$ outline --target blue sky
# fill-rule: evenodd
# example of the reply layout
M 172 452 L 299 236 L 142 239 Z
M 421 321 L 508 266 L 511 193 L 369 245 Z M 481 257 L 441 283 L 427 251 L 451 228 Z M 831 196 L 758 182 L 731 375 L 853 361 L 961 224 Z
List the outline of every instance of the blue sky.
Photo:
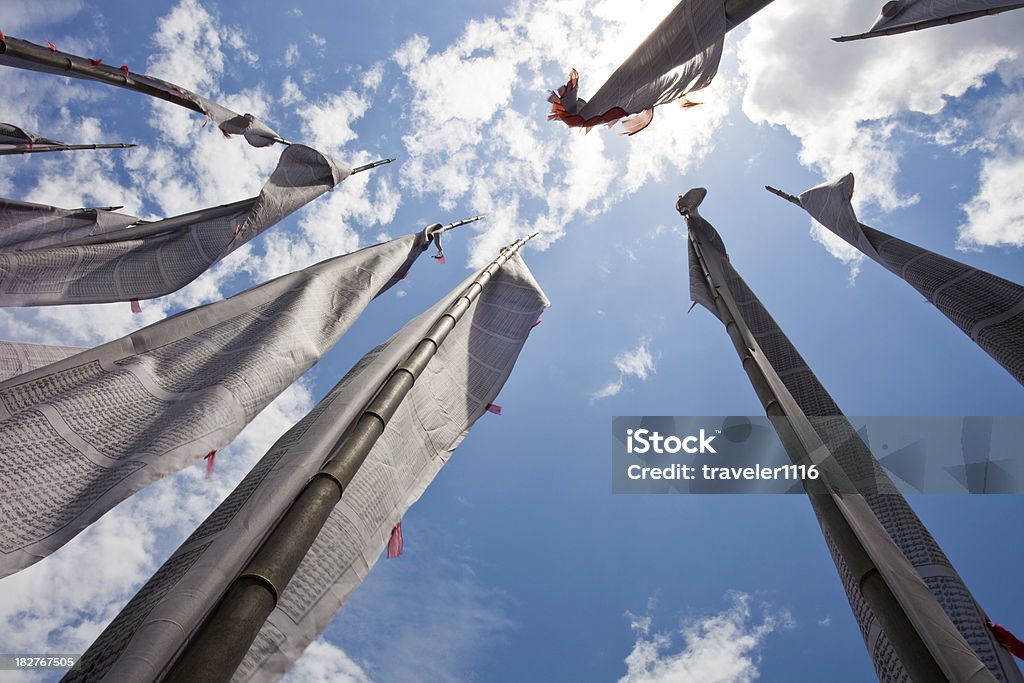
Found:
M 218 455 L 216 477 L 206 482 L 201 464 L 132 497 L 56 554 L 0 583 L 0 639 L 13 651 L 79 652 L 281 433 L 304 414 L 358 358 L 525 231 L 543 232 L 524 254 L 552 303 L 500 397 L 502 416 L 485 415 L 404 523 L 405 555 L 379 565 L 293 672 L 293 680 L 815 680 L 870 681 L 871 665 L 808 503 L 800 496 L 612 496 L 609 428 L 612 415 L 754 415 L 762 412 L 717 319 L 688 305 L 684 228 L 674 198 L 694 185 L 710 189 L 701 212 L 720 230 L 733 261 L 848 415 L 998 415 L 1024 412 L 1022 387 L 912 290 L 875 264 L 815 240 L 807 214 L 763 191 L 765 183 L 796 193 L 849 170 L 858 176 L 858 215 L 869 225 L 1018 282 L 1024 277 L 1024 129 L 1018 114 L 1024 101 L 1023 11 L 905 36 L 838 45 L 827 38 L 866 29 L 879 11 L 876 0 L 807 3 L 779 0 L 729 37 L 720 73 L 691 110 L 661 106 L 650 128 L 630 139 L 603 128 L 586 135 L 546 121 L 546 95 L 576 66 L 585 98 L 675 3 L 575 0 L 367 4 L 200 1 L 145 3 L 5 0 L 0 7 L 3 32 L 159 75 L 268 122 L 280 133 L 353 164 L 393 155 L 399 162 L 355 177 L 227 259 L 194 284 L 131 315 L 127 304 L 0 310 L 1 338 L 87 346 L 346 250 L 479 212 L 491 217 L 446 241 L 447 266 L 423 258 L 403 285 L 372 306 L 335 349 Z M 139 142 L 129 152 L 4 158 L 0 180 L 3 195 L 65 206 L 120 204 L 151 218 L 255 195 L 279 154 L 223 138 L 193 115 L 126 92 L 4 69 L 0 118 L 67 142 Z M 913 496 L 911 502 L 993 619 L 1024 632 L 1024 596 L 1019 583 L 1024 551 L 1008 530 L 1024 511 L 1020 497 Z M 690 671 L 643 678 L 641 670 Z

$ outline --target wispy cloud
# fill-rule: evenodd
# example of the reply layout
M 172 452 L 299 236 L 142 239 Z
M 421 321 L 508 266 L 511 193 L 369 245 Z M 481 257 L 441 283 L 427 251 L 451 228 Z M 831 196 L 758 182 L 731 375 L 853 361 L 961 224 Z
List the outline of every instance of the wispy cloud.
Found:
M 653 632 L 651 616 L 640 617 L 627 613 L 636 636 L 635 644 L 626 659 L 627 674 L 620 679 L 621 683 L 749 683 L 760 678 L 759 664 L 765 641 L 773 632 L 794 627 L 789 612 L 763 604 L 756 612 L 751 606 L 751 596 L 741 593 L 732 593 L 730 607 L 720 613 L 701 618 L 684 621 L 676 631 Z M 680 646 L 675 645 L 681 639 Z
M 619 377 L 609 382 L 591 395 L 591 400 L 594 401 L 614 396 L 620 393 L 629 378 L 634 378 L 640 381 L 644 381 L 655 372 L 655 360 L 649 349 L 650 339 L 641 337 L 636 347 L 617 355 L 612 361 L 619 373 Z

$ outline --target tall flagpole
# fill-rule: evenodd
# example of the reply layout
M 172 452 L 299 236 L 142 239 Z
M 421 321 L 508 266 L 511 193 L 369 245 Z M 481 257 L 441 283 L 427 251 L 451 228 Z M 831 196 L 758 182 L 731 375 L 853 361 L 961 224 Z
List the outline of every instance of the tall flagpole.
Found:
M 823 226 L 910 285 L 1019 382 L 1024 384 L 1024 345 L 1018 331 L 1024 318 L 1024 287 L 1017 283 L 941 255 L 851 219 L 846 229 L 841 222 L 827 224 L 831 220 L 823 218 Z M 801 198 L 766 185 L 768 191 L 803 209 L 813 216 L 816 202 L 805 194 L 807 207 Z M 852 190 L 853 179 L 849 175 Z
M 110 149 L 123 149 L 136 147 L 136 145 L 131 143 L 111 143 L 107 144 L 56 145 L 39 145 L 35 146 L 9 149 L 0 149 L 0 156 L 11 155 L 31 154 L 35 153 L 68 151 Z
M 333 510 L 407 394 L 446 338 L 501 267 L 525 244 L 539 233 L 534 233 L 504 248 L 499 256 L 491 262 L 436 321 L 427 334 L 397 367 L 349 430 L 330 450 L 325 464 L 306 486 L 225 593 L 224 597 L 197 631 L 164 679 L 166 683 L 211 683 L 229 680 L 243 659 Z
M 822 472 L 825 492 L 808 490 L 808 497 L 824 529 L 853 576 L 853 584 L 857 586 L 911 681 L 995 681 L 994 677 L 971 650 L 915 570 L 889 536 L 860 494 L 839 494 L 850 490 L 849 480 L 753 337 L 728 286 L 723 266 L 715 246 L 706 243 L 706 237 L 689 222 L 697 207 L 681 207 L 680 211 L 690 224 L 688 235 L 710 295 L 752 385 L 792 461 L 799 464 L 816 464 Z M 722 241 L 714 234 L 719 247 Z

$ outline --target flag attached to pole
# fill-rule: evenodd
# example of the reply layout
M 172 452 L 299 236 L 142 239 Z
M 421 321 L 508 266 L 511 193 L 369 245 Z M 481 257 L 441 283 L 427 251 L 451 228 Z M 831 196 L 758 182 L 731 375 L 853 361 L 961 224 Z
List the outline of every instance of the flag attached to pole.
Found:
M 284 150 L 276 168 L 257 197 L 156 222 L 137 222 L 130 228 L 106 230 L 98 234 L 22 251 L 0 251 L 0 306 L 23 306 L 97 303 L 148 299 L 165 295 L 186 286 L 214 264 L 296 210 L 336 186 L 354 171 L 309 147 L 294 144 Z M 105 222 L 120 222 L 120 215 L 100 217 Z
M 225 135 L 238 134 L 243 135 L 249 144 L 256 147 L 264 147 L 279 142 L 285 142 L 276 132 L 248 113 L 242 115 L 179 86 L 147 75 L 132 72 L 125 64 L 118 68 L 105 65 L 99 59 L 89 59 L 57 50 L 52 44 L 45 47 L 14 37 L 2 36 L 0 42 L 3 48 L 0 52 L 0 65 L 99 82 L 131 90 L 175 104 L 210 117 Z
M 867 32 L 855 35 L 838 37 L 832 40 L 843 42 L 897 34 L 961 22 L 1024 7 L 1024 3 L 1017 0 L 891 0 L 884 3 L 875 22 Z
M 852 173 L 805 191 L 795 201 L 820 224 L 909 284 L 966 334 L 1019 382 L 1024 383 L 1024 286 L 930 251 L 865 225 L 859 223 L 851 202 L 854 189 L 854 177 Z
M 579 74 L 573 68 L 568 82 L 549 97 L 552 107 L 548 119 L 560 121 L 571 127 L 589 128 L 601 124 L 611 125 L 622 119 L 626 134 L 632 135 L 646 127 L 652 121 L 654 107 L 684 98 L 687 94 L 708 87 L 716 74 L 722 54 L 727 26 L 725 3 L 720 0 L 682 0 L 633 53 L 616 70 L 588 102 L 578 96 Z M 683 99 L 683 107 L 693 103 Z
M 535 321 L 549 303 L 520 257 L 516 254 L 496 272 L 443 342 L 412 386 L 343 493 L 233 678 L 234 682 L 277 681 L 328 623 L 386 550 L 403 515 L 420 496 L 506 382 Z M 271 529 L 330 456 L 330 452 L 365 409 L 377 391 L 477 277 L 478 273 L 361 359 L 312 412 L 281 437 L 244 480 L 148 582 L 98 638 L 65 680 L 151 680 L 165 674 L 193 632 L 200 627 L 231 581 L 245 566 Z
M 230 442 L 244 426 L 336 343 L 372 299 L 397 282 L 425 248 L 429 239 L 424 231 L 328 260 L 257 286 L 231 298 L 178 314 L 129 335 L 0 383 L 0 497 L 14 507 L 0 518 L 0 577 L 6 576 L 50 554 L 123 499 L 152 482 L 193 463 Z
M 920 649 L 911 648 L 910 660 L 901 657 L 889 636 L 904 637 L 906 632 L 892 626 L 901 618 L 949 680 L 971 680 L 986 667 L 992 672 L 981 680 L 1024 681 L 1018 668 L 1001 651 L 984 625 L 979 607 L 947 557 L 794 346 L 728 259 L 719 233 L 696 211 L 705 191 L 688 193 L 678 206 L 687 218 L 691 252 L 704 284 L 697 282 L 691 261 L 691 299 L 706 305 L 725 326 L 764 405 L 773 409 L 772 415 L 784 415 L 808 452 L 819 448 L 831 456 L 822 463 L 838 465 L 852 495 L 830 493 L 808 493 L 880 681 L 886 683 L 909 680 L 907 671 L 920 664 Z M 867 567 L 884 582 L 890 598 L 875 586 L 869 591 L 853 569 L 858 564 L 863 572 Z M 853 538 L 859 553 L 846 553 L 836 539 Z M 873 609 L 873 605 L 887 609 L 886 624 Z

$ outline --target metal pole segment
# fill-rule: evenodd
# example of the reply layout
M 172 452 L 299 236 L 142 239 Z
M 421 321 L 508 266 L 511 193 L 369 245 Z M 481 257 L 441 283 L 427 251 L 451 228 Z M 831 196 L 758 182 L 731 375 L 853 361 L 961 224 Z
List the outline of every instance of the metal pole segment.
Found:
M 802 203 L 798 197 L 787 193 L 771 186 L 765 185 L 765 189 L 771 193 L 784 199 L 802 208 L 803 208 Z
M 47 48 L 28 44 L 17 44 L 5 39 L 0 39 L 0 53 L 31 63 L 83 75 L 89 79 L 140 92 L 187 108 L 205 115 L 206 113 L 199 104 L 186 97 L 178 96 L 136 81 L 120 70 L 110 67 L 104 68 L 100 65 L 94 65 L 83 59 L 75 59 L 54 53 Z
M 723 274 L 706 258 L 699 237 L 691 230 L 689 235 L 706 283 L 713 297 L 716 308 L 753 387 L 790 457 L 796 463 L 820 462 L 825 473 L 825 483 L 846 477 L 843 471 L 835 472 L 837 464 L 770 364 L 765 361 L 763 354 L 739 315 L 735 315 L 736 305 L 724 284 Z M 836 493 L 813 493 L 808 490 L 808 497 L 823 526 L 856 579 L 858 587 L 912 681 L 951 681 L 874 561 L 869 550 L 852 526 L 835 499 Z M 995 680 L 979 660 L 980 669 L 972 680 Z M 856 504 L 856 496 L 848 496 L 845 505 Z M 723 279 L 723 285 L 715 284 L 718 278 Z M 875 524 L 880 525 L 868 509 Z
M 725 10 L 727 26 L 728 31 L 740 25 L 774 0 L 725 0 Z
M 437 320 L 428 333 L 390 375 L 350 430 L 332 447 L 322 468 L 309 482 L 271 532 L 175 661 L 164 681 L 168 683 L 210 683 L 230 680 L 334 508 L 405 397 L 445 339 L 497 271 L 527 242 L 539 233 L 534 233 L 504 249 Z
M 876 37 L 893 35 L 958 23 L 986 16 L 995 15 L 1010 10 L 1024 8 L 1024 2 L 999 8 L 979 10 L 933 20 L 925 21 L 903 26 L 867 32 L 860 34 L 831 38 L 835 42 L 846 42 Z
M 110 144 L 99 144 L 65 145 L 33 146 L 32 148 L 6 149 L 0 149 L 0 156 L 50 152 L 85 150 L 110 149 L 116 149 L 131 148 L 137 145 L 129 143 L 112 143 Z
M 356 167 L 352 169 L 351 173 L 354 174 L 380 166 L 394 162 L 397 159 L 393 158 L 386 158 L 374 162 Z
M 474 217 L 457 221 L 442 227 L 434 229 L 431 233 L 442 233 L 464 225 L 478 221 L 484 218 L 483 214 Z
M 251 208 L 259 197 L 253 197 L 232 203 L 197 211 L 158 221 L 150 222 L 141 221 L 130 227 L 111 232 L 62 243 L 60 247 L 73 246 L 83 246 L 100 244 L 151 237 L 174 231 L 187 226 L 199 219 L 213 219 Z

